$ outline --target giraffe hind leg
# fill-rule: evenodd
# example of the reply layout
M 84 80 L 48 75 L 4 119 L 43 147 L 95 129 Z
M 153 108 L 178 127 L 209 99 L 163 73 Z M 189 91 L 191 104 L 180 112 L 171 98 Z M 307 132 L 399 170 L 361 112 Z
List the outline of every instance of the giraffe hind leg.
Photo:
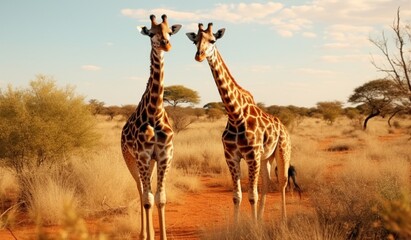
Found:
M 261 171 L 262 182 L 261 193 L 261 197 L 258 210 L 258 219 L 262 219 L 263 217 L 266 199 L 266 194 L 268 193 L 272 180 L 270 175 L 271 171 L 271 165 L 273 161 L 274 157 L 274 155 L 269 158 L 261 161 L 261 167 L 260 171 Z
M 139 172 L 137 165 L 137 163 L 135 157 L 126 149 L 122 151 L 123 157 L 130 172 L 136 183 L 138 191 L 140 206 L 140 239 L 146 239 L 147 237 L 146 227 L 147 227 L 146 217 L 146 213 L 143 205 L 142 196 L 142 183 L 140 179 Z
M 287 184 L 288 177 L 289 159 L 290 161 L 289 156 L 286 152 L 281 146 L 281 142 L 277 143 L 279 144 L 276 150 L 275 151 L 275 158 L 277 162 L 278 174 L 278 182 L 282 197 L 282 214 L 283 220 L 286 220 L 286 207 L 285 192 Z

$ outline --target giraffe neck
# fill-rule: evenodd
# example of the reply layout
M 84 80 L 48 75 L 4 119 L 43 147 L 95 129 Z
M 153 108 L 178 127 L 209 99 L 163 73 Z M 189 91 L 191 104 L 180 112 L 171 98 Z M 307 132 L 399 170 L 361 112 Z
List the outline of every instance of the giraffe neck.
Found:
M 145 92 L 142 97 L 144 107 L 148 109 L 148 114 L 153 114 L 157 113 L 162 112 L 163 106 L 164 84 L 163 86 L 164 70 L 164 51 L 156 51 L 152 48 L 150 57 L 151 61 L 150 71 L 150 75 Z
M 213 54 L 209 57 L 207 57 L 208 62 L 223 103 L 227 112 L 229 119 L 234 120 L 240 120 L 243 116 L 243 107 L 248 104 L 255 104 L 252 95 L 247 91 L 237 84 L 223 60 L 218 50 L 214 46 Z

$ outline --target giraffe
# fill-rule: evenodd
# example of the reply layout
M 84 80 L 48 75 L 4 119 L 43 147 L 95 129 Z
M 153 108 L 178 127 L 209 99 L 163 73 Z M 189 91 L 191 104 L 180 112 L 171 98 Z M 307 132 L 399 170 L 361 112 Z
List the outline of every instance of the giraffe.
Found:
M 171 50 L 171 45 L 169 41 L 171 35 L 176 34 L 182 26 L 178 24 L 169 28 L 166 14 L 162 16 L 162 22 L 157 25 L 155 15 L 150 15 L 151 29 L 145 27 L 138 27 L 139 31 L 144 35 L 149 36 L 151 40 L 151 58 L 150 75 L 146 89 L 135 111 L 129 118 L 122 129 L 121 140 L 121 148 L 124 159 L 129 170 L 137 185 L 141 206 L 141 222 L 140 239 L 154 239 L 154 233 L 152 219 L 152 208 L 155 202 L 157 206 L 159 215 L 160 235 L 160 239 L 166 239 L 165 216 L 166 193 L 165 192 L 165 178 L 170 165 L 173 154 L 173 131 L 168 119 L 166 112 L 163 106 L 163 101 L 164 87 L 163 83 L 164 71 L 164 52 Z M 154 167 L 157 162 L 157 191 L 154 197 L 151 188 L 151 183 Z
M 236 82 L 222 58 L 215 45 L 216 41 L 224 35 L 225 29 L 221 29 L 214 33 L 212 31 L 212 23 L 209 23 L 206 30 L 200 22 L 197 33 L 191 32 L 186 34 L 191 41 L 196 45 L 197 51 L 195 57 L 196 61 L 201 62 L 205 59 L 207 59 L 213 76 L 226 111 L 228 115 L 227 124 L 222 136 L 222 141 L 224 148 L 224 153 L 226 160 L 233 182 L 234 221 L 238 223 L 239 209 L 242 197 L 240 178 L 240 162 L 243 158 L 248 165 L 249 184 L 248 197 L 251 207 L 252 216 L 254 220 L 261 219 L 263 215 L 269 184 L 272 180 L 270 174 L 271 166 L 275 158 L 277 164 L 279 181 L 282 197 L 282 215 L 284 222 L 286 219 L 285 192 L 291 155 L 291 147 L 290 138 L 285 127 L 279 119 L 263 111 L 255 102 L 251 93 L 244 89 Z M 259 206 L 257 211 L 257 204 L 259 199 L 257 187 L 260 170 L 261 169 L 262 180 L 261 197 Z

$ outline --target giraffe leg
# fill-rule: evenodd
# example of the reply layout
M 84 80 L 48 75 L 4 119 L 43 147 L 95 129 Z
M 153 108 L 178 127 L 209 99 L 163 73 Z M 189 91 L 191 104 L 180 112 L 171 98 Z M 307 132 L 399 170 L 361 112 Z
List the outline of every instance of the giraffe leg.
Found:
M 268 192 L 271 181 L 272 181 L 270 175 L 271 168 L 271 164 L 273 160 L 273 156 L 271 158 L 263 160 L 261 163 L 261 168 L 262 180 L 261 197 L 259 206 L 258 211 L 258 220 L 261 220 L 263 217 L 265 205 L 266 197 L 267 192 Z
M 151 181 L 152 173 L 154 166 L 148 154 L 144 153 L 140 153 L 139 158 L 137 162 L 138 167 L 141 181 L 143 189 L 142 190 L 142 196 L 141 200 L 143 205 L 146 219 L 145 218 L 146 226 L 146 234 L 148 239 L 153 240 L 154 238 L 154 230 L 152 218 L 152 208 L 154 204 L 154 196 L 151 189 Z
M 157 173 L 157 190 L 155 198 L 155 201 L 157 206 L 159 218 L 160 232 L 160 239 L 162 240 L 166 240 L 167 238 L 166 234 L 165 215 L 166 196 L 165 185 L 165 181 L 168 170 L 170 163 L 172 154 L 172 150 L 171 148 L 169 154 L 165 154 L 169 157 L 163 160 L 159 160 L 158 164 Z
M 252 216 L 254 220 L 257 220 L 257 213 L 258 193 L 258 180 L 260 168 L 260 163 L 259 157 L 254 158 L 249 160 L 246 160 L 248 165 L 249 179 L 249 185 L 248 196 L 251 208 Z
M 283 148 L 280 142 L 275 152 L 276 157 L 278 172 L 278 177 L 279 189 L 281 190 L 282 200 L 282 215 L 284 222 L 286 219 L 286 204 L 285 193 L 287 185 L 288 174 L 289 162 L 290 162 L 289 155 Z
M 234 213 L 234 222 L 238 224 L 239 209 L 242 199 L 242 194 L 240 178 L 240 172 L 241 174 L 240 165 L 240 159 L 234 159 L 236 158 L 231 159 L 227 158 L 226 161 L 229 168 L 230 173 L 231 173 L 233 184 L 233 193 Z
M 139 176 L 139 171 L 137 167 L 136 159 L 132 156 L 128 150 L 124 150 L 126 151 L 123 151 L 123 157 L 130 172 L 136 183 L 138 191 L 140 203 L 140 239 L 144 240 L 145 239 L 147 238 L 146 231 L 147 223 L 146 225 L 146 220 L 145 211 L 143 206 L 142 195 L 142 183 Z

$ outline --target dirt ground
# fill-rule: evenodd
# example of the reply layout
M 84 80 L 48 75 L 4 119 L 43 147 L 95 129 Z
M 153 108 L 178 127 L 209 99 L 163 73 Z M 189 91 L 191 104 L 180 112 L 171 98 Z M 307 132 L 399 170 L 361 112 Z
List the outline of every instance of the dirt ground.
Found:
M 209 176 L 201 177 L 204 188 L 200 193 L 184 195 L 182 200 L 178 204 L 170 202 L 166 206 L 166 213 L 167 235 L 169 239 L 200 239 L 202 235 L 206 234 L 211 231 L 220 231 L 231 222 L 233 214 L 232 193 L 226 189 L 215 184 L 213 178 Z M 32 224 L 23 224 L 13 228 L 11 232 L 7 230 L 0 230 L 0 240 L 27 239 L 34 239 L 39 230 Z M 310 210 L 309 199 L 305 194 L 300 200 L 297 193 L 293 194 L 287 193 L 287 208 L 288 214 Z M 265 218 L 280 218 L 281 209 L 279 192 L 268 193 L 265 214 Z M 87 225 L 90 233 L 102 231 L 110 233 L 115 232 L 108 222 L 87 220 Z M 60 232 L 59 228 L 55 227 L 45 227 L 42 231 L 52 239 L 59 236 Z M 247 193 L 243 191 L 243 200 L 241 206 L 242 214 L 250 214 L 250 210 L 249 203 L 247 199 Z M 157 215 L 157 211 L 153 210 L 155 230 L 158 231 Z M 159 239 L 157 231 L 155 239 Z M 133 238 L 138 239 L 137 233 Z

